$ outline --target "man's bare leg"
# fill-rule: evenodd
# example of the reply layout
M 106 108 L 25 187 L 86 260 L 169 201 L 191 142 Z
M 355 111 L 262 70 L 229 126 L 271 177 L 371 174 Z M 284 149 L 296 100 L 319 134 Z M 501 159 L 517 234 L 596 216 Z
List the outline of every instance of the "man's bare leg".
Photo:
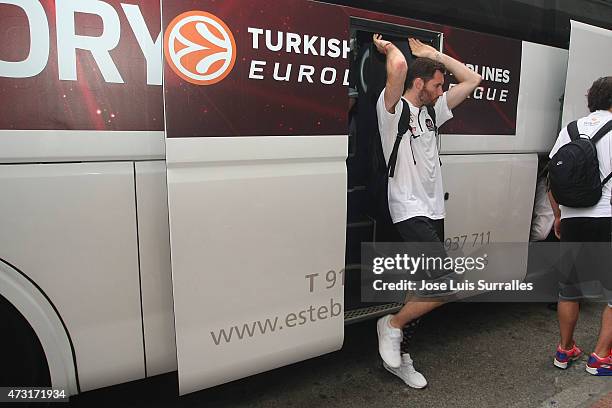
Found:
M 604 358 L 608 356 L 612 347 L 612 308 L 606 305 L 605 309 L 602 315 L 602 320 L 601 325 L 600 332 L 597 344 L 594 351 L 599 357 Z
M 575 327 L 578 320 L 580 307 L 578 301 L 571 301 L 559 300 L 557 312 L 558 312 L 558 316 L 560 332 L 560 346 L 566 350 L 570 350 L 574 344 L 574 340 L 573 336 Z
M 411 300 L 406 302 L 399 312 L 396 313 L 391 319 L 389 323 L 392 327 L 401 329 L 409 322 L 418 318 L 426 314 L 432 310 L 446 303 L 445 301 L 429 301 Z

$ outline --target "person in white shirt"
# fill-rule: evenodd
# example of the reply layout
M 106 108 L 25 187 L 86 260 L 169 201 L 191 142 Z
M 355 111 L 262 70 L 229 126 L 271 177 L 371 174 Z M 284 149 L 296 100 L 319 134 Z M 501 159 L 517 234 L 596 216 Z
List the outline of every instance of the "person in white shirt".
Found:
M 382 35 L 374 34 L 373 41 L 379 53 L 386 55 L 386 84 L 377 103 L 378 126 L 387 166 L 395 141 L 403 107 L 402 98 L 406 101 L 410 110 L 409 129 L 399 147 L 394 176 L 388 179 L 388 192 L 389 210 L 393 223 L 405 242 L 434 242 L 440 256 L 445 257 L 444 244 L 444 197 L 436 130 L 440 126 L 453 117 L 452 110 L 466 99 L 482 81 L 481 76 L 460 62 L 413 38 L 408 40 L 411 51 L 416 58 L 409 68 L 403 53 L 392 43 L 382 39 Z M 408 300 L 398 313 L 382 317 L 377 323 L 379 351 L 386 369 L 403 379 L 410 387 L 421 388 L 427 384 L 425 378 L 414 370 L 410 356 L 401 346 L 403 336 L 402 329 L 410 326 L 412 322 L 445 302 L 439 298 L 426 298 L 417 292 L 417 297 Z M 458 83 L 446 92 L 443 92 L 444 76 L 446 69 L 453 74 Z M 436 121 L 435 126 L 426 106 L 434 106 Z M 435 276 L 436 282 L 447 277 Z
M 554 239 L 553 234 L 554 214 L 548 198 L 548 189 L 546 177 L 542 177 L 537 180 L 534 207 L 532 215 L 532 220 L 530 232 L 530 241 L 544 241 L 551 238 Z
M 564 369 L 573 361 L 579 358 L 582 352 L 576 345 L 573 335 L 579 315 L 579 300 L 603 294 L 608 303 L 604 309 L 598 341 L 586 365 L 586 371 L 594 375 L 612 375 L 612 264 L 611 260 L 612 208 L 611 201 L 612 179 L 602 186 L 602 197 L 593 207 L 574 208 L 557 204 L 552 192 L 548 193 L 555 217 L 554 224 L 555 235 L 561 240 L 561 244 L 570 247 L 574 254 L 567 274 L 561 274 L 559 285 L 558 317 L 560 330 L 560 340 L 553 362 L 556 367 Z M 578 119 L 577 124 L 580 137 L 592 137 L 612 119 L 612 75 L 595 80 L 587 95 L 588 106 L 591 113 L 585 117 Z M 608 131 L 596 144 L 600 176 L 602 180 L 612 173 L 612 131 Z M 550 154 L 551 159 L 562 146 L 571 142 L 567 128 L 562 129 Z

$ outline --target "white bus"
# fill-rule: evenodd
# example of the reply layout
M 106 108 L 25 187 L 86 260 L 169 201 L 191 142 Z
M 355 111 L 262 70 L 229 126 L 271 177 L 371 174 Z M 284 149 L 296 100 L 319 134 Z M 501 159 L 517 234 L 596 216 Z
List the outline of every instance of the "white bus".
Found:
M 447 196 L 446 240 L 474 233 L 491 242 L 524 242 L 528 241 L 539 154 L 549 151 L 559 128 L 585 111 L 583 95 L 594 78 L 611 73 L 610 53 L 589 51 L 611 49 L 611 31 L 572 21 L 570 49 L 535 43 L 549 29 L 502 32 L 486 25 L 487 11 L 462 20 L 455 15 L 440 15 L 415 1 L 414 10 L 379 1 L 368 10 L 305 0 L 288 0 L 280 5 L 260 0 L 212 2 L 113 0 L 0 0 L 0 320 L 2 324 L 2 386 L 52 386 L 72 394 L 178 370 L 181 395 L 336 350 L 343 346 L 344 324 L 395 310 L 399 304 L 362 304 L 359 295 L 359 243 L 377 241 L 376 223 L 365 206 L 371 98 L 377 86 L 377 63 L 368 42 L 375 31 L 397 41 L 416 35 L 470 65 L 485 78 L 481 86 L 455 113 L 455 119 L 441 129 L 441 160 Z M 357 130 L 348 137 L 347 87 L 351 81 L 358 86 Z M 592 22 L 609 25 L 610 5 L 592 0 Z M 471 24 L 504 37 L 453 28 L 448 23 Z M 569 27 L 540 42 L 568 41 Z M 518 274 L 524 273 L 524 259 L 518 259 Z M 565 13 L 555 14 L 569 25 Z

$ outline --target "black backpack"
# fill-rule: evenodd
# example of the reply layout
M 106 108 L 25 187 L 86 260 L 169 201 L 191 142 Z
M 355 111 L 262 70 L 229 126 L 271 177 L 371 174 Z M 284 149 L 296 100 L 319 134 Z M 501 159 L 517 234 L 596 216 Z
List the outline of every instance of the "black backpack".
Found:
M 600 178 L 599 162 L 597 156 L 596 143 L 612 129 L 612 120 L 607 122 L 592 138 L 581 138 L 578 129 L 576 120 L 567 125 L 567 130 L 571 141 L 559 149 L 551 159 L 548 165 L 550 189 L 557 203 L 568 207 L 581 208 L 594 206 L 600 200 L 602 193 L 602 187 L 612 178 L 612 173 L 602 180 Z

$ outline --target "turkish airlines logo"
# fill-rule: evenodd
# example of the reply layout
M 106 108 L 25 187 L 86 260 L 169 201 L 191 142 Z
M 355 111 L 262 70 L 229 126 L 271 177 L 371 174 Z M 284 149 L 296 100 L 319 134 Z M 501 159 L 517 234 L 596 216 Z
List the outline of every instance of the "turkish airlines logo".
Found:
M 233 35 L 225 23 L 213 14 L 201 11 L 190 11 L 177 16 L 169 25 L 165 34 L 165 55 L 170 66 L 177 75 L 186 81 L 198 85 L 211 85 L 223 80 L 231 71 L 236 61 L 236 45 Z

